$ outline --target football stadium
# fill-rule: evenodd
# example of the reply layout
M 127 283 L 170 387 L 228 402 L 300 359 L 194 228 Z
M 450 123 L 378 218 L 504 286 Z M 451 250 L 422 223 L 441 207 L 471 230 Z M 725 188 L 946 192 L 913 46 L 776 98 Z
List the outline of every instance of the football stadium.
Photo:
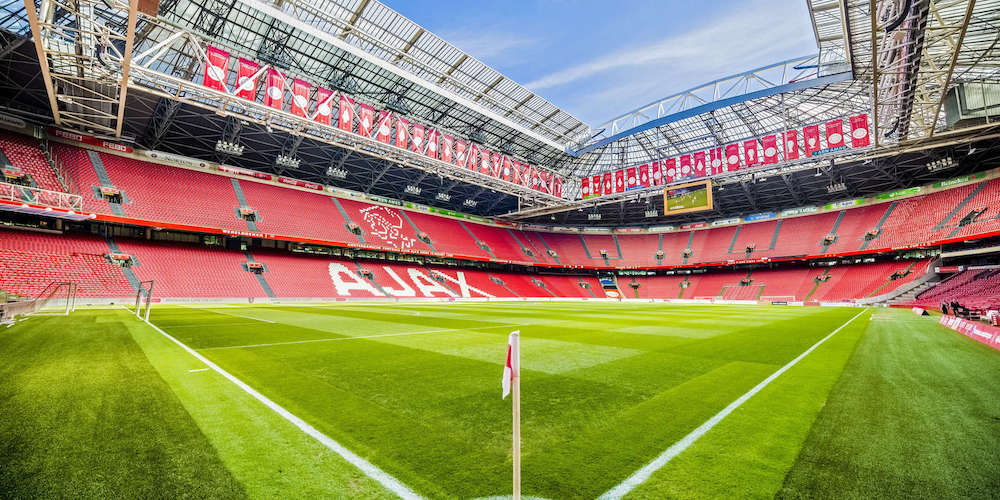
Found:
M 1000 498 L 1000 0 L 799 0 L 779 2 L 625 2 L 606 15 L 610 28 L 577 26 L 593 2 L 417 2 L 365 0 L 0 0 L 0 498 Z M 648 39 L 663 40 L 657 56 L 607 56 L 564 68 L 581 48 L 562 40 L 566 53 L 539 49 L 545 29 L 612 47 L 607 29 L 640 32 L 617 22 L 650 15 Z M 680 69 L 714 64 L 728 56 L 722 45 L 679 42 L 702 35 L 734 45 L 774 45 L 789 25 L 805 34 L 800 57 L 728 60 L 692 77 Z M 503 27 L 537 16 L 514 40 L 487 36 L 495 13 Z M 725 6 L 747 29 L 698 13 Z M 610 72 L 647 71 L 642 85 L 624 85 Z

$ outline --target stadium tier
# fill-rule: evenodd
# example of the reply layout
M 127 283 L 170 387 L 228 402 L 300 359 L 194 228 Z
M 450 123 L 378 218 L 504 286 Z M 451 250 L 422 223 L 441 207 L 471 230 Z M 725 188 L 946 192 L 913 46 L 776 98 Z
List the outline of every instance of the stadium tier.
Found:
M 29 186 L 52 191 L 65 191 L 48 160 L 38 140 L 23 135 L 5 132 L 0 129 L 0 150 L 5 158 L 0 158 L 0 166 L 7 170 L 7 163 L 14 167 L 11 173 L 21 174 Z M 0 181 L 5 180 L 0 176 Z M 4 172 L 5 177 L 8 172 Z
M 967 308 L 980 311 L 1000 309 L 1000 268 L 993 267 L 985 269 L 966 270 L 953 275 L 921 294 L 909 305 L 938 309 L 943 303 L 957 302 Z
M 49 282 L 69 279 L 80 282 L 81 296 L 109 298 L 131 297 L 137 281 L 154 280 L 158 297 L 179 298 L 386 298 L 604 298 L 602 287 L 595 277 L 521 273 L 366 260 L 355 260 L 264 249 L 239 251 L 188 244 L 80 235 L 63 235 L 9 230 L 0 232 L 0 270 L 0 289 L 26 297 L 36 293 Z M 767 300 L 839 302 L 886 293 L 927 273 L 927 260 L 838 266 L 825 270 L 814 268 L 720 272 L 682 276 L 620 278 L 618 284 L 625 298 Z M 124 268 L 113 260 L 114 255 L 126 255 L 130 264 Z
M 1000 178 L 917 196 L 837 211 L 658 234 L 633 233 L 585 234 L 519 230 L 339 197 L 253 179 L 170 166 L 104 152 L 99 153 L 64 144 L 51 143 L 51 150 L 74 184 L 83 192 L 85 210 L 104 215 L 121 217 L 137 223 L 166 224 L 217 231 L 262 233 L 289 240 L 532 265 L 595 268 L 620 268 L 695 265 L 749 259 L 795 257 L 864 252 L 923 245 L 931 241 L 994 234 L 1000 229 Z M 32 139 L 7 133 L 5 143 L 28 147 Z M 51 173 L 39 148 L 34 147 L 34 153 L 20 156 L 32 158 Z

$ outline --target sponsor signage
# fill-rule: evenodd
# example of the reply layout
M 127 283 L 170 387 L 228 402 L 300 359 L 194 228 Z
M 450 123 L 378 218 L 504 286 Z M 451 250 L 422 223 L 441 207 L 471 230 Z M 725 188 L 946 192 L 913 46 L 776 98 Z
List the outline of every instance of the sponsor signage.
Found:
M 880 194 L 875 197 L 878 200 L 884 200 L 893 199 L 899 197 L 917 194 L 921 193 L 921 188 L 919 186 L 886 193 Z
M 716 220 L 711 223 L 711 226 L 715 227 L 719 226 L 737 224 L 740 222 L 740 218 L 730 218 L 728 219 Z
M 402 201 L 384 197 L 375 195 L 372 195 L 367 198 L 376 202 L 386 204 L 398 206 L 404 206 Z
M 769 212 L 765 213 L 762 213 L 750 215 L 744 218 L 746 222 L 751 222 L 771 219 L 777 217 L 777 214 L 773 212 Z
M 13 127 L 21 129 L 26 128 L 27 124 L 21 119 L 15 116 L 8 114 L 4 113 L 0 113 L 0 123 Z
M 272 175 L 267 173 L 235 167 L 227 165 L 219 165 L 218 168 L 221 171 L 233 174 L 253 177 L 266 180 L 272 180 Z
M 127 153 L 133 153 L 133 148 L 129 146 L 100 139 L 87 135 L 55 128 L 48 128 L 48 134 L 54 136 L 67 140 L 99 147 L 106 149 Z
M 143 152 L 151 158 L 170 161 L 193 167 L 205 168 L 209 165 L 205 162 L 196 160 L 192 158 L 169 153 L 158 151 L 150 151 L 148 150 Z
M 967 320 L 953 316 L 944 315 L 940 317 L 939 324 L 944 326 L 979 342 L 1000 350 L 1000 328 L 983 324 L 978 322 Z
M 782 217 L 799 215 L 804 214 L 811 213 L 815 213 L 819 211 L 818 207 L 814 206 L 808 206 L 810 207 L 805 207 L 782 210 L 781 215 Z
M 680 227 L 681 230 L 698 229 L 707 227 L 706 223 L 702 222 L 698 222 L 700 223 L 694 223 L 682 224 Z
M 985 178 L 987 174 L 984 172 L 980 172 L 974 174 L 958 177 L 937 182 L 932 185 L 935 188 L 944 188 L 966 183 Z
M 278 177 L 278 182 L 304 188 L 323 191 L 323 186 L 318 184 L 304 181 L 297 179 L 290 178 L 284 177 Z
M 860 204 L 865 200 L 861 199 L 853 199 L 851 200 L 845 200 L 825 205 L 824 206 L 824 210 L 832 210 L 850 207 L 855 206 Z
M 813 152 L 811 156 L 819 156 L 828 154 L 848 149 L 847 147 L 842 145 L 842 146 L 821 149 Z

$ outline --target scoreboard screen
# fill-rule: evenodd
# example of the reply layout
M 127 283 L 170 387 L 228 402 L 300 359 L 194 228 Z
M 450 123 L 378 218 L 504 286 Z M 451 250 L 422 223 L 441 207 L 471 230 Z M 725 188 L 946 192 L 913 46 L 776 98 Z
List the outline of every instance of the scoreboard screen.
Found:
M 710 179 L 678 185 L 665 187 L 664 198 L 664 215 L 670 215 L 696 211 L 711 210 L 713 206 L 712 188 Z

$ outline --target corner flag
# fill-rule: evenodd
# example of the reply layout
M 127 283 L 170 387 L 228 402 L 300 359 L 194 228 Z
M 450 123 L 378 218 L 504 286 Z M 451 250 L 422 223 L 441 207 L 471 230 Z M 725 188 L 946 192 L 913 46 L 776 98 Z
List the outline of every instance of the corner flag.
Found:
M 515 367 L 517 363 L 514 362 L 519 360 L 519 343 L 518 341 L 519 331 L 514 331 L 509 335 L 508 344 L 507 357 L 502 380 L 502 399 L 504 399 L 511 393 L 511 384 L 516 372 Z
M 512 450 L 513 468 L 513 500 L 520 500 L 520 419 L 519 372 L 520 366 L 519 331 L 514 331 L 509 335 L 507 357 L 502 380 L 502 398 L 505 399 L 507 395 L 513 392 L 512 404 L 513 428 Z

